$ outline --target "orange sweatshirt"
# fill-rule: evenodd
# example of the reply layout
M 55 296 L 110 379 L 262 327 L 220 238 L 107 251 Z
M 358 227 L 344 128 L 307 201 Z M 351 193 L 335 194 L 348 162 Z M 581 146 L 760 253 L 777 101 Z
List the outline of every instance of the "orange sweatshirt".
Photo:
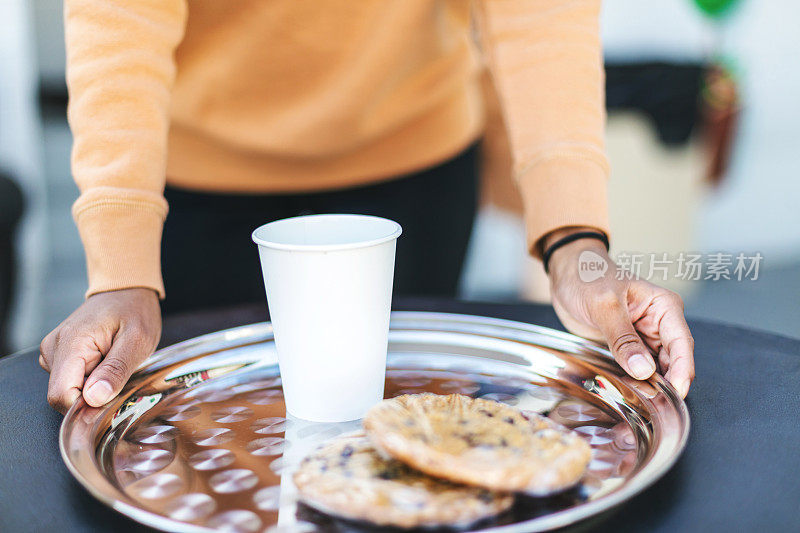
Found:
M 167 206 L 162 194 L 165 183 L 202 191 L 272 192 L 333 189 L 388 179 L 444 161 L 474 141 L 481 133 L 484 118 L 478 77 L 484 63 L 489 66 L 500 98 L 514 159 L 514 173 L 522 196 L 531 251 L 543 235 L 561 226 L 593 226 L 607 232 L 606 182 L 607 166 L 603 146 L 604 109 L 602 64 L 598 26 L 600 0 L 65 0 L 67 79 L 70 95 L 68 115 L 74 137 L 72 172 L 82 194 L 72 209 L 86 251 L 90 294 L 129 287 L 150 287 L 165 295 L 160 270 L 160 239 Z

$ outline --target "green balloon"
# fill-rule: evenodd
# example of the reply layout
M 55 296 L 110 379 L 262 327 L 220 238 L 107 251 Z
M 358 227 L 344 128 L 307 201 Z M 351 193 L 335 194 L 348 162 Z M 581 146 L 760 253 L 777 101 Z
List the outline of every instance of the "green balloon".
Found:
M 702 11 L 706 14 L 712 17 L 719 17 L 727 12 L 738 0 L 694 0 L 694 2 L 699 8 Z

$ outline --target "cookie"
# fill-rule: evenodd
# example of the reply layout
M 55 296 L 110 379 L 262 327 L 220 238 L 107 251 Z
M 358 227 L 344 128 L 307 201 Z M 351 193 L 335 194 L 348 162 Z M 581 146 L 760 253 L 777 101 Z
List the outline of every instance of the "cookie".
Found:
M 577 434 L 559 426 L 538 415 L 524 415 L 516 409 L 497 402 L 458 395 L 417 394 L 401 396 L 381 402 L 369 411 L 363 421 L 366 433 L 378 450 L 432 476 L 456 482 L 503 492 L 523 492 L 536 496 L 546 496 L 562 491 L 578 483 L 586 471 L 591 458 L 591 448 Z
M 301 501 L 309 506 L 325 513 L 355 520 L 364 520 L 377 525 L 404 527 L 466 526 L 482 519 L 496 515 L 509 508 L 513 502 L 513 495 L 493 493 L 484 489 L 459 485 L 427 476 L 394 459 L 381 457 L 364 433 L 341 437 L 325 445 L 302 460 L 293 478 Z

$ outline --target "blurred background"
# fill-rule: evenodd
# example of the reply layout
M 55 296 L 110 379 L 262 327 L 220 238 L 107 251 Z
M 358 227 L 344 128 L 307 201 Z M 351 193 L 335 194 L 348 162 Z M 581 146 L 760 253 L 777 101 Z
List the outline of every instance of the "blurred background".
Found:
M 707 318 L 800 337 L 800 132 L 800 69 L 798 64 L 800 4 L 793 0 L 662 0 L 658 2 L 606 0 L 602 20 L 607 69 L 608 151 L 612 169 L 610 188 L 613 254 L 619 259 L 642 256 L 642 277 L 648 277 L 650 256 L 670 259 L 666 282 L 659 273 L 654 280 L 683 294 L 689 317 Z M 79 193 L 70 176 L 71 137 L 66 121 L 62 4 L 54 0 L 0 0 L 0 194 L 0 329 L 0 354 L 34 345 L 81 303 L 87 285 L 83 252 L 69 209 Z M 488 300 L 548 300 L 547 284 L 540 266 L 526 257 L 523 229 L 512 183 L 494 180 L 485 183 L 483 206 L 462 280 L 462 298 Z M 731 278 L 682 280 L 676 259 L 681 254 L 701 254 L 705 262 L 716 253 L 732 260 L 727 269 Z M 738 281 L 734 271 L 737 254 L 760 258 L 757 271 Z M 490 119 L 489 128 L 503 128 Z

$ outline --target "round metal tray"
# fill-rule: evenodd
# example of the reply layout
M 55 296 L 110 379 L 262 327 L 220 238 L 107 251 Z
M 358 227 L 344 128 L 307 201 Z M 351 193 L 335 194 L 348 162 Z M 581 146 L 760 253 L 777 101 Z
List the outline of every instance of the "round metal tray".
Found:
M 210 334 L 160 350 L 140 368 L 117 399 L 102 408 L 92 408 L 80 401 L 67 413 L 60 431 L 60 449 L 66 465 L 81 484 L 103 503 L 144 524 L 169 531 L 362 531 L 370 525 L 328 517 L 298 503 L 290 475 L 302 457 L 324 440 L 357 429 L 360 423 L 319 424 L 286 417 L 271 324 L 259 323 Z M 459 393 L 496 400 L 544 415 L 582 434 L 593 449 L 593 459 L 581 486 L 551 498 L 518 497 L 513 508 L 499 517 L 473 526 L 478 530 L 531 532 L 564 526 L 608 510 L 642 491 L 666 472 L 680 455 L 688 437 L 689 419 L 685 403 L 660 376 L 643 383 L 627 378 L 603 347 L 568 334 L 523 323 L 475 316 L 418 312 L 392 313 L 385 396 L 416 392 Z

